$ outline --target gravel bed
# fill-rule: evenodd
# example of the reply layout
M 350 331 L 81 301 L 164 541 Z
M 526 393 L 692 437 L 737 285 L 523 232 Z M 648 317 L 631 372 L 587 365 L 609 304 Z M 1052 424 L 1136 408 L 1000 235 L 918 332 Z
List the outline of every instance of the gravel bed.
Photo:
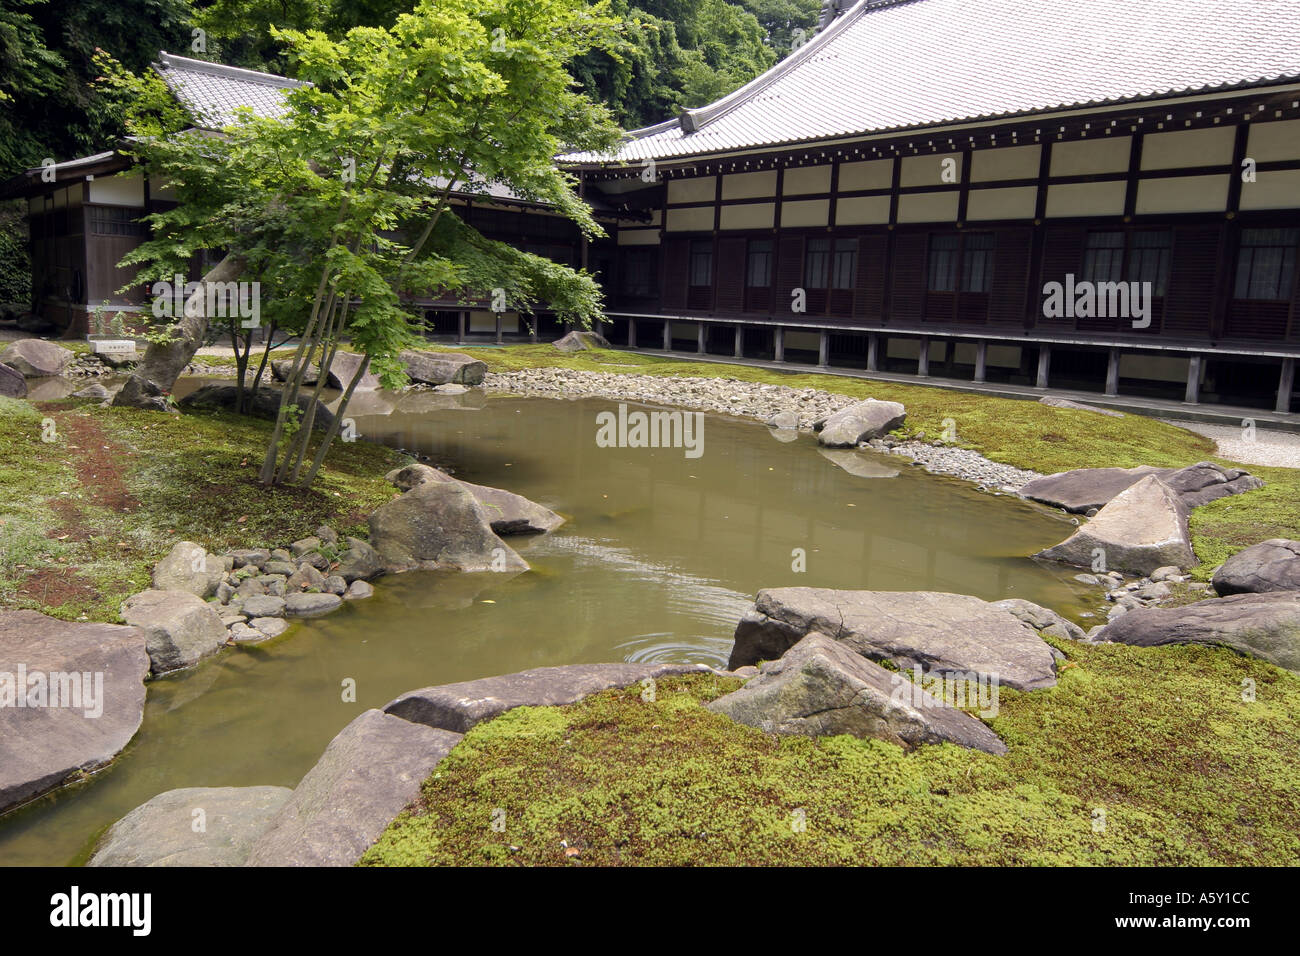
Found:
M 1194 422 L 1166 420 L 1170 424 L 1175 425 L 1205 436 L 1215 441 L 1220 456 L 1245 464 L 1300 468 L 1300 433 L 1257 428 L 1253 438 L 1247 438 L 1247 431 L 1239 426 L 1210 424 Z

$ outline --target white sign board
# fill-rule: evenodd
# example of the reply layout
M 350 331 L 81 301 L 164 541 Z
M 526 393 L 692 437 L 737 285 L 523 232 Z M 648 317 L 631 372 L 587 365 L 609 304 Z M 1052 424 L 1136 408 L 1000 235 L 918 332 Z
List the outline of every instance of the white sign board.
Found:
M 95 354 L 134 354 L 136 350 L 136 344 L 134 340 L 94 340 L 93 345 Z

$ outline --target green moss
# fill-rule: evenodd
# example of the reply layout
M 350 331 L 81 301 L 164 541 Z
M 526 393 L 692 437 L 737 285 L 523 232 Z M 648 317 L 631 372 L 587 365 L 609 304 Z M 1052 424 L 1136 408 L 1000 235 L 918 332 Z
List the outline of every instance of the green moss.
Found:
M 342 534 L 365 534 L 366 516 L 393 494 L 382 475 L 407 461 L 405 456 L 376 444 L 336 442 L 312 489 L 264 488 L 256 481 L 271 423 L 223 413 L 188 412 L 182 415 L 165 415 L 70 402 L 49 404 L 43 412 L 24 401 L 0 400 L 0 547 L 0 597 L 8 606 L 34 608 L 61 618 L 115 621 L 122 598 L 149 585 L 151 568 L 177 540 L 192 539 L 212 549 L 277 545 L 300 538 L 326 523 Z M 116 475 L 80 474 L 88 450 L 76 444 L 90 440 L 103 444 Z M 115 481 L 126 500 L 104 501 L 98 494 Z M 42 423 L 48 418 L 56 422 L 56 441 L 42 442 Z M 46 581 L 35 593 L 22 594 L 23 582 Z M 21 547 L 32 559 L 5 558 Z M 50 542 L 32 554 L 32 541 Z
M 1293 769 L 1300 757 L 1300 680 L 1265 664 L 1219 650 L 1190 647 L 1154 649 L 1062 644 L 1072 660 L 1054 689 L 1022 694 L 1003 690 L 999 715 L 989 723 L 1012 748 L 1001 758 L 948 745 L 924 747 L 910 754 L 891 744 L 847 738 L 778 738 L 732 722 L 699 706 L 739 684 L 710 674 L 662 681 L 654 703 L 642 701 L 639 687 L 599 694 L 566 708 L 522 708 L 474 728 L 425 783 L 419 800 L 393 823 L 362 861 L 363 865 L 582 864 L 1128 865 L 1293 864 L 1300 855 L 1300 790 Z M 1255 702 L 1242 701 L 1243 681 L 1255 682 Z

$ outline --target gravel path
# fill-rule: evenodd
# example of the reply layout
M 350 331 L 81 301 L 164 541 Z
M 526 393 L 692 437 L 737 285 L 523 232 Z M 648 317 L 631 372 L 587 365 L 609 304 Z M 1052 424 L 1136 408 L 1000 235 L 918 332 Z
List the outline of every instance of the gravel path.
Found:
M 1248 438 L 1243 427 L 1167 420 L 1169 423 L 1208 437 L 1216 442 L 1219 454 L 1223 457 L 1246 464 L 1300 468 L 1300 433 L 1287 432 L 1270 429 L 1256 429 L 1253 438 Z
M 756 419 L 764 423 L 781 411 L 798 414 L 800 428 L 809 429 L 816 420 L 859 401 L 851 397 L 821 390 L 716 378 L 652 376 L 544 368 L 487 374 L 483 384 L 486 389 L 533 396 L 574 398 L 587 397 L 665 405 Z M 870 442 L 874 450 L 910 457 L 931 473 L 948 475 L 974 482 L 987 489 L 1014 492 L 1027 481 L 1040 476 L 1036 473 L 993 462 L 973 451 L 921 441 L 898 442 L 887 438 Z

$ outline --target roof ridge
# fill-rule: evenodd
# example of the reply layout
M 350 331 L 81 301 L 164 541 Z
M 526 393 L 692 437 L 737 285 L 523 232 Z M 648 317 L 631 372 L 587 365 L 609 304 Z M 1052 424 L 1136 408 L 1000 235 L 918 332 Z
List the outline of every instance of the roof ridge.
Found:
M 832 40 L 868 12 L 920 2 L 920 0 L 857 0 L 854 4 L 784 59 L 733 92 L 706 106 L 683 110 L 680 117 L 658 126 L 681 124 L 683 131 L 689 134 L 720 118 L 762 92 L 773 83 L 803 65 Z
M 278 75 L 175 55 L 161 50 L 158 56 L 163 70 L 175 69 L 220 76 L 282 88 L 298 88 L 309 85 L 305 82 Z

